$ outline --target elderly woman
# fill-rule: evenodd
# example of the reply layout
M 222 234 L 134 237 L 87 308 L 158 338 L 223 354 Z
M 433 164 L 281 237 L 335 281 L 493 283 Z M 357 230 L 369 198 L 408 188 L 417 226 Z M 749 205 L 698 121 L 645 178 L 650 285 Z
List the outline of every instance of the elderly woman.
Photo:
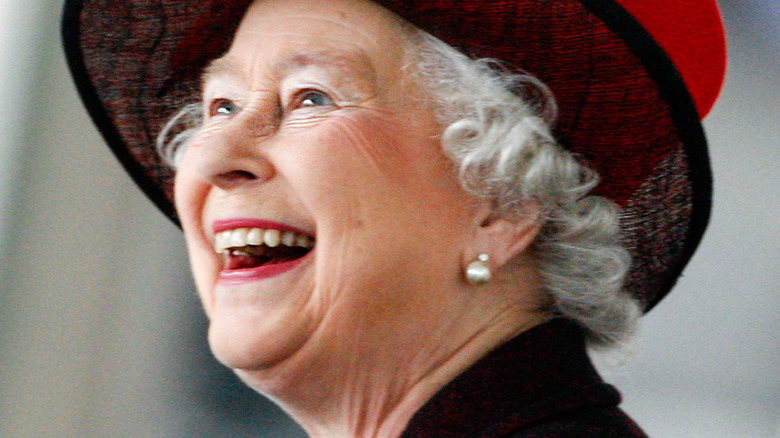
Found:
M 215 356 L 251 387 L 273 399 L 313 437 L 440 437 L 643 436 L 641 430 L 618 409 L 619 394 L 598 377 L 586 355 L 586 345 L 610 347 L 630 335 L 639 314 L 652 306 L 670 289 L 701 237 L 709 206 L 709 172 L 699 120 L 712 104 L 722 79 L 723 43 L 717 8 L 711 1 L 697 0 L 656 16 L 660 2 L 558 1 L 471 1 L 268 0 L 219 2 L 72 1 L 66 6 L 65 37 L 72 68 L 87 105 L 112 148 L 146 192 L 184 231 L 196 285 L 210 321 L 209 341 Z M 477 62 L 463 53 L 497 58 Z M 165 162 L 155 154 L 155 136 Z

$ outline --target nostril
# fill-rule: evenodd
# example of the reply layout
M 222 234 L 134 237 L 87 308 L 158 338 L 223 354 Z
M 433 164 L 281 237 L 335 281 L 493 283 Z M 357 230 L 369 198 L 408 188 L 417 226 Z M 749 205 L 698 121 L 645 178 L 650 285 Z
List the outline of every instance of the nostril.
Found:
M 227 184 L 244 182 L 254 180 L 258 178 L 258 176 L 248 171 L 242 170 L 235 170 L 220 174 L 218 177 L 222 182 Z
M 265 155 L 262 150 L 255 150 L 249 145 L 231 144 L 227 142 L 217 142 L 213 147 L 193 149 L 193 163 L 202 177 L 213 185 L 226 189 L 230 189 L 243 184 L 263 182 L 273 178 L 275 171 L 273 166 Z

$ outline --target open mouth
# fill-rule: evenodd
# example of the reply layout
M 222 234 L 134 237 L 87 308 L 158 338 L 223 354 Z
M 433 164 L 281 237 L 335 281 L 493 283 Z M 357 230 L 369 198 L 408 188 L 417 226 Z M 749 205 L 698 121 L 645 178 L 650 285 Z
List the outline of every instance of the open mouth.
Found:
M 287 265 L 300 259 L 307 255 L 314 247 L 314 239 L 308 235 L 291 231 L 283 231 L 276 229 L 246 228 L 240 228 L 218 232 L 215 236 L 215 251 L 223 256 L 225 271 L 233 271 Z

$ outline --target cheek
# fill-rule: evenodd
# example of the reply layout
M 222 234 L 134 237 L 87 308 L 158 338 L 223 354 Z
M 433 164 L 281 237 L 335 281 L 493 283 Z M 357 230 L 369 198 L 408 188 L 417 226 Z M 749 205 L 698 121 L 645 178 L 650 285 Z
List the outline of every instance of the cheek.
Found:
M 407 120 L 374 112 L 367 112 L 338 119 L 324 135 L 327 140 L 322 143 L 330 146 L 332 155 L 340 153 L 351 165 L 350 173 L 357 172 L 360 177 L 380 183 L 400 187 L 414 178 L 415 182 L 419 182 L 420 171 L 433 163 L 431 159 L 438 151 L 439 146 L 436 137 L 436 131 L 427 126 L 413 126 L 414 120 Z
M 440 147 L 435 126 L 424 126 L 417 129 L 380 115 L 356 111 L 301 134 L 300 141 L 288 143 L 295 146 L 285 150 L 286 172 L 295 191 L 300 194 L 317 221 L 318 235 L 321 250 L 327 249 L 328 254 L 318 254 L 340 262 L 339 271 L 343 279 L 354 273 L 365 272 L 359 268 L 345 273 L 342 265 L 375 263 L 376 270 L 390 266 L 400 266 L 417 256 L 440 250 L 442 246 L 455 247 L 462 238 L 470 217 L 469 198 L 461 188 L 451 162 L 445 157 Z
M 426 126 L 411 128 L 409 122 L 371 110 L 357 109 L 328 120 L 313 129 L 303 131 L 288 143 L 295 146 L 282 151 L 292 177 L 290 182 L 302 193 L 319 192 L 318 199 L 323 199 L 321 195 L 334 195 L 326 199 L 338 198 L 346 194 L 363 196 L 367 199 L 380 199 L 403 190 L 412 193 L 419 193 L 418 189 L 407 189 L 414 185 L 418 186 L 428 180 L 446 180 L 451 177 L 449 168 L 445 177 L 444 172 L 446 159 L 441 152 L 435 127 Z
M 188 244 L 193 243 L 193 237 L 200 221 L 200 213 L 202 210 L 207 192 L 205 188 L 201 188 L 193 172 L 185 162 L 176 173 L 174 189 L 175 207 L 180 220 L 183 231 Z
M 371 122 L 370 118 L 345 115 L 329 119 L 315 127 L 287 133 L 284 138 L 279 138 L 276 161 L 280 171 L 293 191 L 299 196 L 306 209 L 311 212 L 317 222 L 318 235 L 322 226 L 326 226 L 338 216 L 340 223 L 350 222 L 357 228 L 366 203 L 372 200 L 377 202 L 385 196 L 382 192 L 392 184 L 385 174 L 387 163 L 396 152 L 379 140 L 387 134 L 379 134 L 377 129 L 381 124 Z
M 453 163 L 444 154 L 440 147 L 438 127 L 432 124 L 419 123 L 411 117 L 402 119 L 369 110 L 359 109 L 332 118 L 314 128 L 296 133 L 296 138 L 289 138 L 280 152 L 291 186 L 303 198 L 321 227 L 327 219 L 341 227 L 341 232 L 353 233 L 357 229 L 379 225 L 399 228 L 409 225 L 423 225 L 433 232 L 443 231 L 429 228 L 469 213 L 470 198 L 460 186 Z
M 331 160 L 327 175 L 340 174 L 344 185 L 360 196 L 362 203 L 371 205 L 384 214 L 402 211 L 405 216 L 416 221 L 429 221 L 462 214 L 469 198 L 459 183 L 455 166 L 444 154 L 441 148 L 438 127 L 432 123 L 426 124 L 412 118 L 405 120 L 392 119 L 372 114 L 368 116 L 343 119 L 330 133 L 330 141 L 322 142 L 328 146 L 327 153 Z
M 216 279 L 216 274 L 209 268 L 215 264 L 213 258 L 217 257 L 202 232 L 203 227 L 202 216 L 209 192 L 209 186 L 200 178 L 196 174 L 185 160 L 177 171 L 174 189 L 176 210 L 180 220 L 188 251 L 192 273 L 198 290 L 207 313 L 209 313 L 210 300 L 201 294 L 207 289 L 205 285 L 212 284 Z

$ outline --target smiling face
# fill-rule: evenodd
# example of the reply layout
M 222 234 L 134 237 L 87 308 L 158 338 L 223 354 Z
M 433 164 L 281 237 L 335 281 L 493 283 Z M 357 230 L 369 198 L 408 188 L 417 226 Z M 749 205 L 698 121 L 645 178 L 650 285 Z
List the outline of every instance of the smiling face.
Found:
M 434 335 L 468 305 L 468 294 L 460 294 L 463 253 L 475 228 L 475 202 L 461 189 L 450 161 L 442 153 L 438 137 L 441 131 L 415 83 L 409 80 L 404 51 L 406 30 L 394 16 L 372 3 L 355 0 L 301 1 L 268 0 L 256 2 L 249 10 L 228 53 L 207 69 L 204 87 L 204 124 L 185 152 L 176 177 L 176 203 L 188 246 L 196 284 L 210 322 L 209 342 L 218 360 L 237 370 L 266 370 L 283 363 L 304 362 L 307 358 L 326 357 L 335 365 L 359 358 L 375 360 L 416 344 L 442 342 Z

